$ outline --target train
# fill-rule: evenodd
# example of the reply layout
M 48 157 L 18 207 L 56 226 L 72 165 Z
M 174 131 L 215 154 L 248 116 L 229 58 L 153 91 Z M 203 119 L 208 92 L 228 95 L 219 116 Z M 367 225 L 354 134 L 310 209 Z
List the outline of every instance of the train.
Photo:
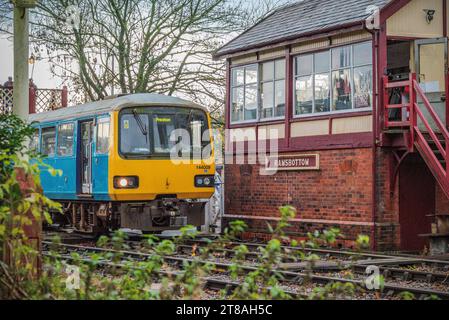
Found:
M 205 222 L 205 207 L 215 190 L 215 171 L 213 141 L 210 115 L 206 108 L 190 101 L 166 95 L 143 93 L 117 96 L 98 101 L 30 115 L 29 121 L 36 131 L 31 143 L 34 150 L 41 154 L 43 164 L 54 169 L 55 174 L 48 170 L 41 170 L 40 179 L 44 194 L 49 198 L 61 203 L 63 210 L 62 214 L 52 213 L 54 224 L 68 226 L 79 232 L 96 234 L 123 228 L 152 233 L 178 229 L 188 224 L 200 228 Z

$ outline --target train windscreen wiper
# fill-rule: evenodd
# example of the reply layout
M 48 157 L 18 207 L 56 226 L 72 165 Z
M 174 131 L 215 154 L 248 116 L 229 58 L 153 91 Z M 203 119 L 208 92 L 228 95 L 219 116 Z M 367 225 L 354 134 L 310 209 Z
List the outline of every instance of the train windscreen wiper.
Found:
M 137 112 L 136 109 L 132 109 L 134 110 L 132 111 L 135 119 L 142 133 L 146 138 L 146 143 L 148 143 L 148 132 L 146 126 L 143 122 L 140 116 Z

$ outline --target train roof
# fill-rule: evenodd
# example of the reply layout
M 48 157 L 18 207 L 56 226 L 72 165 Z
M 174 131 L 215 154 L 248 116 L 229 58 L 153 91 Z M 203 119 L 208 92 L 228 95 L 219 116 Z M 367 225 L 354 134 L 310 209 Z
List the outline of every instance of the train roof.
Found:
M 179 98 L 158 94 L 143 93 L 141 94 L 132 94 L 104 100 L 63 108 L 57 110 L 29 115 L 29 122 L 34 122 L 55 121 L 64 119 L 86 117 L 84 116 L 103 114 L 127 107 L 138 106 L 161 106 L 184 107 L 188 107 L 197 108 L 207 112 L 207 109 L 195 103 Z

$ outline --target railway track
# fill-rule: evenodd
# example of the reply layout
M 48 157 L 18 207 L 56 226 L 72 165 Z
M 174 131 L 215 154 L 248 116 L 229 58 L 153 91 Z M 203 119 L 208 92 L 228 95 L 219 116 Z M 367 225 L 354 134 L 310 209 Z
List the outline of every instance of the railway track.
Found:
M 363 280 L 359 279 L 348 279 L 340 277 L 318 274 L 315 272 L 311 273 L 297 272 L 279 269 L 275 271 L 282 275 L 284 283 L 292 283 L 300 285 L 310 282 L 323 285 L 333 282 L 350 283 L 359 288 L 364 288 L 365 284 Z M 145 260 L 153 255 L 150 253 L 145 253 L 137 251 L 116 250 L 94 247 L 83 246 L 70 244 L 55 244 L 48 242 L 44 242 L 44 247 L 47 249 L 52 245 L 69 252 L 75 251 L 83 253 L 115 253 L 134 260 Z M 386 282 L 384 286 L 384 292 L 388 295 L 398 294 L 406 291 L 414 294 L 415 296 L 423 298 L 427 296 L 436 296 L 442 299 L 449 299 L 449 290 L 435 290 L 420 286 L 398 284 L 393 282 Z M 175 267 L 180 268 L 186 261 L 190 262 L 194 260 L 193 258 L 174 256 L 163 256 L 164 261 L 168 264 Z M 205 260 L 200 263 L 214 263 L 216 272 L 226 274 L 231 265 L 230 263 L 210 261 Z M 248 273 L 257 269 L 256 266 L 243 265 L 241 267 L 244 272 Z M 356 271 L 362 272 L 362 266 L 357 266 Z M 416 276 L 417 273 L 410 270 L 409 274 Z M 60 257 L 70 259 L 69 255 Z M 214 286 L 220 286 L 216 282 Z M 214 287 L 213 282 L 210 286 Z M 231 288 L 232 284 L 228 283 Z M 426 279 L 430 276 L 426 275 Z M 214 278 L 209 281 L 214 281 Z
M 449 261 L 422 257 L 418 256 L 402 255 L 399 254 L 395 255 L 389 255 L 385 254 L 361 251 L 360 252 L 354 251 L 320 248 L 306 248 L 286 246 L 282 246 L 283 250 L 288 250 L 292 252 L 302 251 L 303 252 L 316 254 L 325 258 L 341 258 L 345 260 L 352 260 L 350 259 L 359 260 L 364 258 L 365 262 L 372 264 L 376 264 L 377 262 L 384 262 L 387 260 L 392 260 L 387 263 L 399 265 L 423 264 L 441 269 L 442 271 L 449 272 Z M 230 242 L 228 246 L 233 247 L 240 245 L 246 245 L 250 250 L 250 254 L 257 254 L 257 248 L 266 246 L 265 244 L 246 242 Z M 200 239 L 195 239 L 186 241 L 191 245 L 207 245 L 207 241 Z

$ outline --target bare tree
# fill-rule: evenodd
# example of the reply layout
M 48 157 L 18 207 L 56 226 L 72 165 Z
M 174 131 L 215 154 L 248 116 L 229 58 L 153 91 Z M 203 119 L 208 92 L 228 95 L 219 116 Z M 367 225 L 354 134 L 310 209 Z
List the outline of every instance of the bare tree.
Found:
M 223 105 L 225 89 L 225 71 L 223 61 L 213 61 L 211 56 L 216 49 L 241 31 L 265 16 L 277 6 L 290 0 L 257 0 L 253 1 L 235 0 L 41 0 L 31 16 L 31 35 L 33 51 L 37 59 L 48 59 L 54 76 L 61 77 L 78 95 L 74 98 L 79 101 L 103 99 L 113 93 L 129 93 L 152 92 L 185 97 L 207 106 L 213 113 L 217 123 L 223 123 Z M 0 31 L 8 31 L 8 11 L 6 7 L 0 11 L 4 27 Z M 0 0 L 1 7 L 9 1 Z
M 7 0 L 0 0 L 0 34 L 10 33 L 12 24 L 12 4 Z

